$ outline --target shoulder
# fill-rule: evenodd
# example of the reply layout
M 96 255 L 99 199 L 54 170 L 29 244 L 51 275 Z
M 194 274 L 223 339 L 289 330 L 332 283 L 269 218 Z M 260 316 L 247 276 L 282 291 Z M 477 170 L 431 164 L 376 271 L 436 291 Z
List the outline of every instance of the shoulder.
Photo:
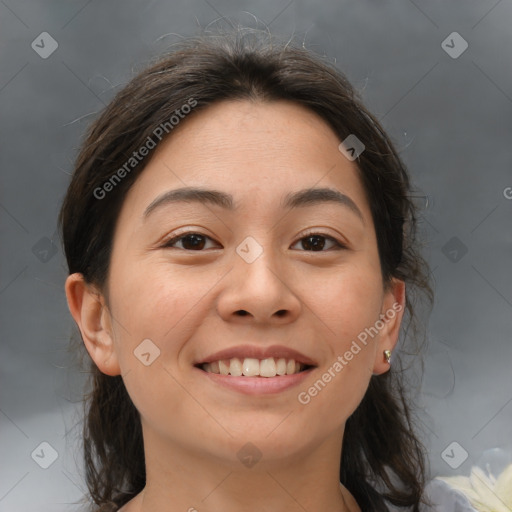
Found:
M 433 479 L 427 483 L 425 490 L 425 496 L 432 505 L 430 506 L 422 504 L 420 507 L 421 512 L 477 512 L 468 500 L 463 494 L 449 486 L 448 484 L 441 480 Z

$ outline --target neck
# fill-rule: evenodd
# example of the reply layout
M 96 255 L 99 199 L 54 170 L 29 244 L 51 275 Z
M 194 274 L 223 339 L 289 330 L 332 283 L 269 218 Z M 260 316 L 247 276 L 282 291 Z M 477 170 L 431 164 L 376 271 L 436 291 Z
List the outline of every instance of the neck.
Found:
M 286 457 L 272 458 L 272 454 L 263 454 L 257 462 L 248 458 L 245 466 L 236 456 L 231 461 L 221 460 L 203 453 L 196 453 L 186 447 L 165 443 L 153 433 L 145 430 L 146 484 L 145 489 L 119 512 L 198 512 L 220 510 L 224 512 L 260 512 L 267 509 L 276 512 L 303 512 L 307 510 L 329 510 L 339 512 L 355 512 L 360 510 L 352 496 L 339 482 L 339 468 L 341 451 L 342 433 L 337 432 L 315 449 L 309 448 L 302 453 L 295 453 Z

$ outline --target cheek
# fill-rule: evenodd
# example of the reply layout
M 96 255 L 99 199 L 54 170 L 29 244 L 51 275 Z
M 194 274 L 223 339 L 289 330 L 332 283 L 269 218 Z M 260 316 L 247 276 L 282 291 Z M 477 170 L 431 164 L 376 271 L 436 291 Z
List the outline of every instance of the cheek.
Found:
M 205 423 L 204 412 L 191 398 L 183 384 L 183 378 L 175 365 L 181 352 L 206 313 L 200 300 L 205 292 L 201 292 L 203 284 L 200 289 L 192 285 L 186 270 L 180 273 L 182 277 L 178 279 L 167 270 L 167 278 L 164 272 L 146 272 L 141 264 L 137 273 L 112 275 L 113 281 L 117 279 L 115 287 L 116 300 L 114 314 L 119 320 L 116 335 L 117 350 L 124 382 L 129 395 L 144 420 L 150 422 L 155 429 L 162 429 L 162 434 L 169 434 L 170 429 L 180 436 L 185 436 L 187 428 L 174 418 L 188 418 L 183 424 L 188 425 L 192 422 Z
M 317 371 L 316 379 L 307 387 L 299 390 L 300 394 L 297 398 L 300 409 L 318 429 L 333 430 L 343 424 L 359 405 L 367 389 L 373 370 L 377 338 L 368 336 L 366 332 L 379 318 L 381 303 L 381 290 L 379 278 L 358 279 L 355 273 L 332 280 L 324 291 L 322 302 L 318 302 L 317 311 L 324 324 L 328 326 L 326 344 L 326 356 L 321 367 Z
M 323 323 L 327 337 L 327 356 L 319 372 L 313 388 L 301 390 L 305 392 L 303 403 L 308 400 L 320 417 L 330 417 L 335 425 L 340 419 L 344 421 L 355 409 L 364 395 L 373 371 L 377 336 L 368 336 L 368 330 L 378 321 L 382 303 L 382 287 L 379 268 L 368 265 L 357 269 L 353 266 L 345 272 L 339 271 L 326 281 L 321 293 L 316 295 L 317 302 L 316 307 L 317 313 Z
M 190 295 L 182 273 L 171 273 L 168 268 L 161 268 L 140 263 L 129 266 L 119 267 L 111 274 L 111 282 L 112 296 L 116 298 L 115 307 L 118 317 L 124 319 L 127 326 L 131 326 L 130 331 L 140 332 L 146 329 L 152 332 L 160 325 L 169 329 L 173 324 L 173 320 L 184 316 L 187 308 L 187 299 Z M 154 323 L 158 318 L 159 324 Z
M 192 274 L 192 269 L 181 267 L 177 270 L 171 270 L 168 262 L 164 265 L 157 264 L 147 265 L 141 264 L 123 268 L 118 267 L 111 277 L 113 302 L 112 307 L 116 325 L 116 339 L 123 373 L 131 368 L 135 362 L 133 352 L 144 340 L 149 339 L 160 349 L 159 360 L 166 364 L 176 359 L 188 340 L 203 322 L 208 304 L 207 296 L 208 292 L 218 280 L 218 276 L 211 273 Z
M 358 267 L 353 266 L 342 271 L 335 272 L 324 280 L 324 285 L 319 287 L 315 294 L 316 307 L 320 317 L 328 328 L 337 349 L 341 350 L 354 339 L 366 328 L 374 324 L 379 317 L 382 300 L 382 285 L 379 273 L 371 265 Z

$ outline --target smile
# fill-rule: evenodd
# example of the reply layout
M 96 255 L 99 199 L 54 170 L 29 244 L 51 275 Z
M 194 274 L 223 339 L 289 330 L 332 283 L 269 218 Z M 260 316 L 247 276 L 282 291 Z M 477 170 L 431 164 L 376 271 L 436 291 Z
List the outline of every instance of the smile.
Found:
M 260 375 L 248 376 L 241 375 L 237 376 L 229 374 L 214 373 L 209 371 L 203 370 L 199 365 L 194 368 L 198 375 L 208 379 L 209 382 L 228 390 L 247 395 L 259 396 L 274 395 L 291 388 L 303 385 L 304 380 L 315 370 L 315 367 L 309 367 L 301 370 L 297 373 L 281 375 L 276 374 L 275 377 L 265 378 Z
M 243 359 L 235 357 L 230 359 L 223 359 L 199 365 L 198 367 L 208 373 L 224 375 L 230 375 L 234 377 L 259 377 L 270 378 L 278 376 L 291 375 L 297 374 L 310 368 L 311 366 L 298 362 L 294 359 L 278 358 L 271 357 L 259 360 L 259 359 L 247 357 Z

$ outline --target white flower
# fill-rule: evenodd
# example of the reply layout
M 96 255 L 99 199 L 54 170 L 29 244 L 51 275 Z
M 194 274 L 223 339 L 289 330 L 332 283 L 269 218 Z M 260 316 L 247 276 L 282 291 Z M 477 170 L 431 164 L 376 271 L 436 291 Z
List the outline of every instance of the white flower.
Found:
M 512 512 L 512 463 L 504 469 L 497 479 L 492 474 L 486 475 L 482 469 L 476 466 L 472 468 L 470 476 L 436 477 L 436 478 L 445 482 L 455 489 L 463 493 L 471 503 L 474 508 L 481 512 Z

